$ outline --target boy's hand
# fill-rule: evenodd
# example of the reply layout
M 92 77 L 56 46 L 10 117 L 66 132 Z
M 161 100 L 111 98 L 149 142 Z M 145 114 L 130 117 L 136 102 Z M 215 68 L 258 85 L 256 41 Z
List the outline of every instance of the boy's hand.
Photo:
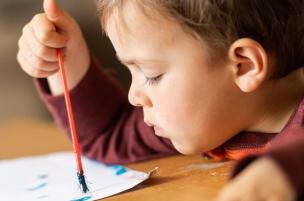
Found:
M 64 48 L 65 62 L 68 84 L 70 89 L 77 85 L 78 83 L 88 70 L 90 62 L 89 52 L 79 27 L 72 17 L 58 7 L 55 0 L 44 0 L 44 13 L 36 14 L 28 24 L 24 26 L 22 35 L 18 41 L 19 50 L 17 55 L 17 59 L 22 69 L 28 74 L 34 77 L 41 78 L 48 77 L 48 81 L 52 92 L 55 96 L 63 92 L 57 59 L 56 48 Z
M 250 165 L 242 172 L 235 178 L 227 184 L 221 192 L 216 200 L 219 201 L 294 201 L 296 197 L 296 193 L 286 177 L 280 168 L 272 159 L 268 158 L 261 158 L 254 162 Z

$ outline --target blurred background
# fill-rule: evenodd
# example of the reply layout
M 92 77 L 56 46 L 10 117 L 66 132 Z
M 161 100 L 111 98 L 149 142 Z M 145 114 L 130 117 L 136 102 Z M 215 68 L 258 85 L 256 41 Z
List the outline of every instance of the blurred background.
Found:
M 17 43 L 24 25 L 29 22 L 34 15 L 38 13 L 43 12 L 42 7 L 43 0 L 0 0 L 0 7 L 0 70 L 0 121 L 4 121 L 12 119 L 25 119 L 23 118 L 51 121 L 51 118 L 45 107 L 40 100 L 32 82 L 32 78 L 25 74 L 19 66 L 16 59 L 16 55 L 18 50 Z M 101 29 L 97 18 L 95 4 L 94 0 L 70 1 L 66 0 L 56 1 L 69 13 L 76 19 L 80 26 L 91 50 L 101 60 L 105 67 L 110 67 L 115 71 L 118 78 L 126 88 L 129 84 L 129 74 L 126 69 L 121 67 L 115 56 L 114 51 L 108 39 L 102 35 Z

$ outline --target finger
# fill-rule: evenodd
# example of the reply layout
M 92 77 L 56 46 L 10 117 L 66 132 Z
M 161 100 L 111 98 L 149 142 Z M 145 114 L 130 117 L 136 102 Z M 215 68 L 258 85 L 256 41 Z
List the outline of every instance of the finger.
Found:
M 67 36 L 62 33 L 58 32 L 57 31 L 55 25 L 50 21 L 48 19 L 45 14 L 39 14 L 35 15 L 31 23 L 31 26 L 33 30 L 33 32 L 40 43 L 49 47 L 56 48 L 61 48 L 66 46 L 67 40 Z
M 29 64 L 38 70 L 51 72 L 56 71 L 59 69 L 58 64 L 57 62 L 48 62 L 41 59 L 32 54 L 30 57 L 31 58 L 27 60 Z
M 56 50 L 57 49 L 48 47 L 40 43 L 33 32 L 32 28 L 31 27 L 27 27 L 29 28 L 24 29 L 22 37 L 19 39 L 29 47 L 31 52 L 32 52 L 38 57 L 46 61 L 51 62 L 56 62 L 57 60 Z
M 73 27 L 72 26 L 74 22 L 72 18 L 62 9 L 58 6 L 55 0 L 44 0 L 44 4 L 43 5 L 45 13 L 48 19 L 56 25 L 56 27 L 63 31 L 66 31 Z
M 21 66 L 23 71 L 24 71 L 28 74 L 33 77 L 40 78 L 45 78 L 50 76 L 56 73 L 59 70 L 51 71 L 46 71 L 40 70 L 36 68 L 34 68 L 29 64 L 27 60 L 23 60 L 22 59 L 20 53 L 18 53 L 17 56 L 17 60 L 20 62 L 21 59 L 22 61 L 21 63 L 23 64 Z
M 46 71 L 51 72 L 56 71 L 59 69 L 58 64 L 57 62 L 49 62 L 45 61 L 38 57 L 33 54 L 29 49 L 29 47 L 24 44 L 21 43 L 21 46 L 23 46 L 19 51 L 19 61 L 23 62 L 23 61 L 27 63 L 27 66 L 30 66 L 30 68 L 34 68 L 38 70 Z

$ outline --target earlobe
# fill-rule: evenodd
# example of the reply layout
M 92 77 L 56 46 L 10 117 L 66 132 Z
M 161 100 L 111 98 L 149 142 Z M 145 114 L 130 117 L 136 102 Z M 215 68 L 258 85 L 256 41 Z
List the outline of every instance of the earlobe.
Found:
M 266 77 L 268 70 L 268 61 L 267 54 L 263 47 L 257 42 L 251 39 L 246 38 L 242 38 L 237 40 L 230 46 L 228 54 L 229 58 L 232 63 L 232 70 L 234 81 L 237 85 L 242 91 L 247 93 L 251 92 L 255 90 L 262 84 Z

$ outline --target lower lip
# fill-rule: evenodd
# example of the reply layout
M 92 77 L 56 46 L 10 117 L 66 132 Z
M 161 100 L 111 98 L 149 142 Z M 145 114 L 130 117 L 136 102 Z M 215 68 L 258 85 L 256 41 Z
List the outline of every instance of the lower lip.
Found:
M 154 126 L 154 130 L 155 134 L 159 136 L 163 136 L 163 130 L 161 128 L 157 127 Z

